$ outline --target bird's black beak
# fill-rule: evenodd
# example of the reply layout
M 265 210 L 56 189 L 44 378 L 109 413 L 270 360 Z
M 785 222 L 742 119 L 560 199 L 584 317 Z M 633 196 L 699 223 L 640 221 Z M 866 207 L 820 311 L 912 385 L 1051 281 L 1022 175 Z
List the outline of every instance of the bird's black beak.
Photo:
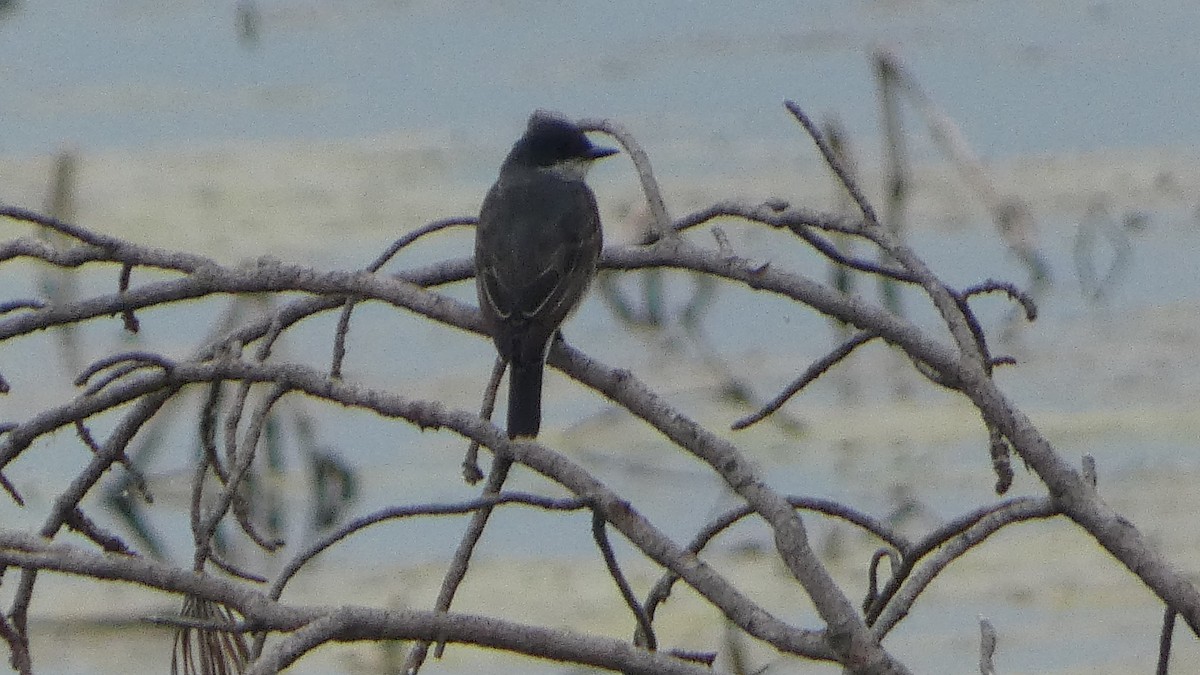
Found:
M 592 146 L 587 152 L 587 158 L 590 160 L 597 160 L 619 153 L 619 150 L 611 148 Z

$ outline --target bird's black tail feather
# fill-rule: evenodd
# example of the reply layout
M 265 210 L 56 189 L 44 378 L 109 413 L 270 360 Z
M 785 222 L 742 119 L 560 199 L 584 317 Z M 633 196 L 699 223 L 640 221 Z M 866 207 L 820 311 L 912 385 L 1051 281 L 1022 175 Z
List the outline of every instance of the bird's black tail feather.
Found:
M 510 363 L 507 432 L 510 439 L 522 437 L 534 438 L 538 435 L 541 419 L 541 401 L 544 364 L 536 361 L 530 364 Z

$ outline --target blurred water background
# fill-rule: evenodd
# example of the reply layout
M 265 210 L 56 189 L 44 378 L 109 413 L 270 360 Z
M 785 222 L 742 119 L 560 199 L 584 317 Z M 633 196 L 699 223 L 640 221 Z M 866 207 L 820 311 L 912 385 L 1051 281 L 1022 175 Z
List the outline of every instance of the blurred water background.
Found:
M 1006 302 L 983 300 L 980 313 L 1018 363 L 997 376 L 1068 457 L 1095 454 L 1112 501 L 1178 560 L 1194 561 L 1200 539 L 1187 516 L 1196 502 L 1200 313 L 1197 292 L 1200 60 L 1194 41 L 1200 6 L 1184 0 L 1135 3 L 933 0 L 726 3 L 404 2 L 10 2 L 0 13 L 0 201 L 41 209 L 50 187 L 55 155 L 68 149 L 77 160 L 73 221 L 145 244 L 200 251 L 230 263 L 267 254 L 332 270 L 363 265 L 398 235 L 435 217 L 473 214 L 502 157 L 534 107 L 618 120 L 646 146 L 676 216 L 720 198 L 780 196 L 814 209 L 836 209 L 837 190 L 781 101 L 790 97 L 819 119 L 836 115 L 853 147 L 871 195 L 879 195 L 883 141 L 871 51 L 894 49 L 988 165 L 1001 189 L 1029 202 L 1051 278 L 1038 323 L 1014 329 Z M 785 492 L 842 499 L 918 530 L 992 499 L 986 435 L 962 403 L 889 371 L 887 351 L 872 346 L 755 430 L 730 434 Z M 989 615 L 1000 631 L 1002 672 L 1117 673 L 1151 667 L 1161 607 L 1068 525 L 1050 523 L 1007 534 L 954 567 L 887 644 L 921 672 L 966 672 L 974 667 L 978 614 Z M 725 395 L 731 376 L 762 401 L 834 345 L 834 330 L 811 311 L 737 288 L 718 288 L 699 331 L 630 329 L 595 294 L 565 331 L 569 340 L 609 364 L 628 368 L 718 431 L 752 408 Z M 550 375 L 546 441 L 588 466 L 681 541 L 732 502 L 706 470 L 594 395 Z M 632 629 L 596 563 L 585 518 L 513 511 L 496 518 L 480 552 L 491 582 L 464 590 L 462 607 L 533 619 L 528 589 L 562 582 L 561 622 L 622 636 Z M 458 477 L 461 441 L 296 400 L 288 418 L 311 424 L 311 445 L 356 472 L 355 515 L 390 504 L 470 498 Z M 368 304 L 355 315 L 347 377 L 473 410 L 491 363 L 490 344 Z M 915 167 L 910 242 L 944 279 L 963 286 L 994 276 L 1027 285 L 1029 273 L 1007 250 L 980 204 L 909 111 L 904 122 Z M 304 601 L 379 601 L 425 608 L 462 528 L 427 520 L 381 527 L 330 553 L 297 593 Z M 165 636 L 134 621 L 139 610 L 173 603 L 99 594 L 80 604 L 78 586 L 48 580 L 39 673 L 127 672 L 127 657 L 161 671 Z M 72 396 L 70 361 L 53 333 L 0 344 L 0 364 L 15 393 L 0 398 L 0 421 L 19 420 Z M 142 313 L 142 334 L 133 343 L 115 319 L 81 328 L 79 362 L 134 345 L 186 357 L 227 308 L 217 300 Z M 151 523 L 167 555 L 186 556 L 186 464 L 193 450 L 192 401 L 183 404 L 148 467 L 164 510 Z M 32 506 L 0 505 L 4 524 L 36 524 L 85 451 L 64 431 L 6 469 Z M 753 553 L 771 546 L 769 534 L 749 524 L 718 544 L 783 617 L 812 622 L 798 594 L 778 595 Z M 783 234 L 725 223 L 738 252 L 825 279 L 824 264 Z M 611 241 L 629 237 L 620 224 L 638 195 L 630 165 L 614 159 L 593 173 Z M 312 490 L 300 452 L 280 465 L 282 530 L 299 536 L 313 525 Z M 810 518 L 815 538 L 854 588 L 869 545 Z M 322 650 L 295 672 L 386 672 L 384 655 L 361 650 Z M 334 316 L 304 323 L 280 356 L 327 364 Z M 469 230 L 439 237 L 402 254 L 397 268 L 470 254 Z M 426 672 L 567 672 L 544 665 L 497 665 L 461 648 Z M 42 295 L 56 282 L 29 265 L 4 269 L 5 297 Z M 77 292 L 111 292 L 115 269 L 71 276 Z M 669 275 L 667 307 L 677 313 L 693 292 L 689 277 Z M 360 585 L 333 587 L 322 571 L 359 570 Z M 925 325 L 936 326 L 932 312 L 910 293 L 905 310 Z M 769 672 L 833 672 L 828 668 L 783 664 Z M 519 474 L 513 487 L 546 490 L 536 477 Z M 1017 492 L 1038 492 L 1033 479 L 1018 472 Z M 53 636 L 68 636 L 80 649 L 53 649 Z M 633 563 L 634 578 L 648 584 L 653 570 Z M 465 283 L 446 292 L 473 302 Z M 524 577 L 503 563 L 529 560 Z

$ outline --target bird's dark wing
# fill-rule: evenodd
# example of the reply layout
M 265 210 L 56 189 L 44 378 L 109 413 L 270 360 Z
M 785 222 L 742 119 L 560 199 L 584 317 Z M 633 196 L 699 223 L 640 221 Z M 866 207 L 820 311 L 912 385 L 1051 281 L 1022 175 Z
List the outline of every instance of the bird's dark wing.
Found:
M 535 175 L 515 181 L 499 181 L 489 193 L 482 206 L 476 239 L 476 261 L 480 306 L 492 329 L 500 352 L 511 359 L 542 352 L 547 341 L 582 298 L 594 274 L 602 242 L 599 217 L 594 197 L 586 185 L 578 181 L 566 181 L 549 176 Z

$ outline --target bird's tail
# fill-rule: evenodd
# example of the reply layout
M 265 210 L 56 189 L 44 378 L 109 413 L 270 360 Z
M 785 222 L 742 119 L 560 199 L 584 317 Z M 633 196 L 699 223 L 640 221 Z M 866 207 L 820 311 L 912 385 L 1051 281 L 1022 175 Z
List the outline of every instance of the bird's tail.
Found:
M 535 438 L 540 430 L 542 388 L 544 364 L 539 360 L 526 364 L 519 364 L 515 362 L 510 363 L 507 432 L 510 439 L 522 437 Z

